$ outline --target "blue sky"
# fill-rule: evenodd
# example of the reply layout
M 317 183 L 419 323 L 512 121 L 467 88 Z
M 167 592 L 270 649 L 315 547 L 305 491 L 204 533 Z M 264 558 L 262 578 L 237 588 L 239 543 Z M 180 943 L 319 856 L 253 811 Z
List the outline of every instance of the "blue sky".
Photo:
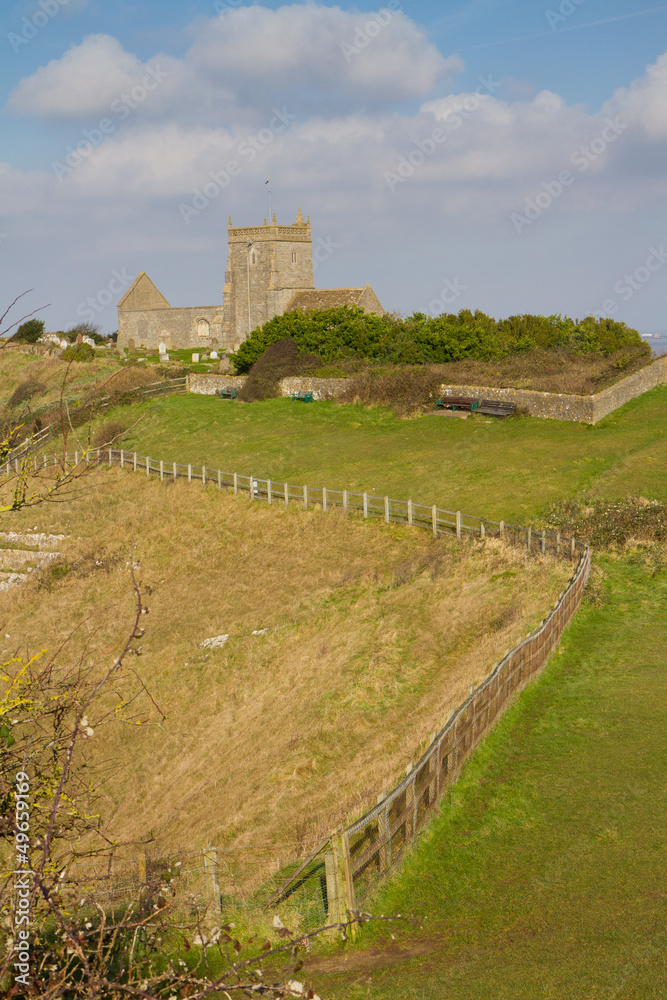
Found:
M 4 5 L 0 20 L 2 111 L 0 124 L 0 303 L 33 286 L 32 303 L 52 302 L 45 316 L 49 329 L 65 328 L 92 313 L 105 330 L 116 329 L 114 288 L 144 269 L 174 306 L 221 302 L 229 214 L 237 224 L 254 224 L 266 215 L 265 178 L 271 172 L 274 207 L 281 221 L 293 222 L 299 204 L 311 217 L 314 236 L 328 246 L 314 278 L 320 288 L 371 283 L 388 310 L 481 308 L 498 316 L 519 312 L 605 313 L 646 331 L 663 330 L 666 274 L 665 164 L 667 160 L 667 4 L 625 0 L 478 0 L 454 3 L 389 0 L 384 6 L 316 3 L 171 2 L 103 3 L 99 0 L 22 0 Z

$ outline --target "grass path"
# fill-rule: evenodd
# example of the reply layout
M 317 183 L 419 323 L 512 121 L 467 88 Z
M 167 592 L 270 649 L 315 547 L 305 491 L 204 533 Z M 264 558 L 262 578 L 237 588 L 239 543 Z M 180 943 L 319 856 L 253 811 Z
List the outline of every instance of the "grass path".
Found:
M 401 421 L 385 410 L 321 403 L 306 405 L 280 399 L 245 405 L 196 395 L 170 397 L 153 410 L 148 405 L 110 412 L 104 420 L 123 417 L 130 426 L 143 411 L 146 418 L 126 437 L 125 446 L 164 460 L 223 467 L 227 471 L 322 487 L 375 491 L 497 518 L 524 520 L 537 517 L 551 502 L 587 491 L 614 498 L 628 494 L 667 499 L 667 387 L 661 387 L 631 402 L 596 426 L 535 419 L 494 420 L 475 417 L 464 421 L 433 416 Z
M 393 925 L 394 943 L 385 929 L 365 930 L 360 948 L 316 962 L 313 985 L 329 998 L 342 1000 L 582 1000 L 651 1000 L 667 995 L 667 839 L 664 826 L 667 803 L 667 576 L 664 565 L 640 554 L 618 560 L 603 558 L 605 605 L 585 604 L 540 681 L 528 689 L 477 753 L 435 823 L 373 910 L 414 914 L 425 922 L 419 931 Z

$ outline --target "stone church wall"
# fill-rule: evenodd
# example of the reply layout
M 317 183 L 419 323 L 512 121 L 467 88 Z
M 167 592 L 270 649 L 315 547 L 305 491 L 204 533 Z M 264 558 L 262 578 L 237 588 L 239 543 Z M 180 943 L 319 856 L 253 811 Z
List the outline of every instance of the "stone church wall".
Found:
M 184 349 L 223 346 L 222 317 L 222 306 L 207 307 L 173 308 L 146 310 L 119 310 L 118 346 L 132 350 L 144 348 L 148 350 L 157 350 L 160 343 L 165 343 L 168 349 Z

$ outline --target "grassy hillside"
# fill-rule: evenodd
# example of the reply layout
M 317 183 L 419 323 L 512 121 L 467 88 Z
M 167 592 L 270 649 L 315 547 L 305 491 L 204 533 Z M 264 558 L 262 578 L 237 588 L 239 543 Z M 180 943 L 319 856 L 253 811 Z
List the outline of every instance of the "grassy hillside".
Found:
M 522 521 L 538 519 L 552 502 L 586 493 L 612 498 L 630 495 L 667 500 L 667 387 L 661 387 L 636 399 L 595 426 L 526 418 L 501 421 L 476 416 L 464 421 L 434 415 L 401 421 L 385 410 L 331 403 L 301 404 L 282 399 L 246 404 L 193 395 L 168 397 L 156 409 L 146 405 L 108 414 L 108 419 L 124 419 L 128 427 L 143 413 L 144 419 L 127 437 L 124 445 L 156 458 L 211 465 L 230 471 L 332 488 L 375 491 L 400 499 L 413 499 L 475 514 Z
M 539 683 L 528 688 L 477 753 L 431 828 L 373 910 L 413 914 L 424 923 L 415 931 L 400 924 L 364 931 L 360 948 L 314 961 L 307 980 L 334 1000 L 490 1000 L 590 1000 L 657 1000 L 665 995 L 667 968 L 665 835 L 667 732 L 667 551 L 638 550 L 626 556 L 599 558 L 605 576 L 594 603 L 586 602 Z
M 267 505 L 184 482 L 163 485 L 118 469 L 93 472 L 82 497 L 5 516 L 2 526 L 64 534 L 61 559 L 23 587 L 0 595 L 4 656 L 67 644 L 63 657 L 107 665 L 124 643 L 132 614 L 131 561 L 148 594 L 140 656 L 132 662 L 166 719 L 144 698 L 124 709 L 124 724 L 98 727 L 91 746 L 110 766 L 101 805 L 110 836 L 126 840 L 160 837 L 156 852 L 234 840 L 249 843 L 311 839 L 359 811 L 396 779 L 474 682 L 480 680 L 500 654 L 539 621 L 565 585 L 570 565 L 532 559 L 492 541 L 482 547 L 396 526 L 384 526 L 345 515 Z M 204 640 L 222 635 L 230 637 L 219 650 L 202 648 Z M 145 715 L 151 725 L 135 725 Z

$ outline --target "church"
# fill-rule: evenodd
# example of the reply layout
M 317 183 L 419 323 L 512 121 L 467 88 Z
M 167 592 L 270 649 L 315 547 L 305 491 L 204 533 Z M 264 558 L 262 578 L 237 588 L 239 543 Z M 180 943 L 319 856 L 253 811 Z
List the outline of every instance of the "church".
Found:
M 234 352 L 252 331 L 274 317 L 295 309 L 307 310 L 326 309 L 345 305 L 358 306 L 367 312 L 382 316 L 384 311 L 371 286 L 320 290 L 314 288 L 312 242 L 310 217 L 304 220 L 300 207 L 295 223 L 285 226 L 277 224 L 275 212 L 271 221 L 255 227 L 234 227 L 230 216 L 228 226 L 228 254 L 222 305 L 178 308 L 172 307 L 145 273 L 140 274 L 118 304 L 118 346 L 130 350 L 157 350 L 162 343 L 169 349 L 209 348 Z

